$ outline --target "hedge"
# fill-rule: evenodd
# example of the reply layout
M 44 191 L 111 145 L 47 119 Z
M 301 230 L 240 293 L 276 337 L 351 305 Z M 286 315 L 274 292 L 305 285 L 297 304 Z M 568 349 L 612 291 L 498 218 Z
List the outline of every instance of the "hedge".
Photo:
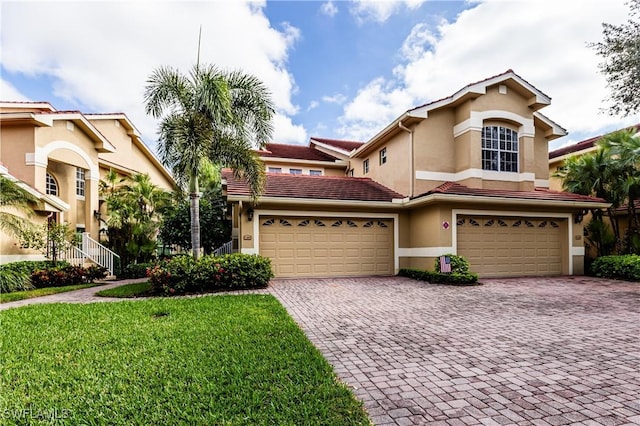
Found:
M 477 283 L 478 279 L 478 274 L 467 272 L 459 272 L 443 273 L 418 269 L 404 268 L 399 270 L 399 275 L 418 280 L 424 281 L 435 284 L 466 285 L 472 285 Z
M 605 256 L 595 259 L 591 265 L 591 273 L 598 277 L 605 278 L 620 279 L 632 281 L 640 281 L 640 255 L 631 254 L 629 255 L 618 255 Z
M 34 271 L 31 275 L 31 282 L 35 288 L 56 287 L 65 286 L 92 282 L 98 279 L 102 279 L 106 277 L 108 273 L 107 269 L 103 267 L 95 265 L 86 268 L 79 266 L 68 265 L 60 267 L 60 266 Z
M 202 257 L 196 261 L 190 256 L 175 257 L 158 263 L 148 270 L 152 293 L 166 295 L 176 295 L 188 293 L 200 293 L 223 290 L 257 288 L 265 288 L 273 276 L 270 259 L 256 255 L 249 255 L 236 253 L 216 257 L 211 255 Z

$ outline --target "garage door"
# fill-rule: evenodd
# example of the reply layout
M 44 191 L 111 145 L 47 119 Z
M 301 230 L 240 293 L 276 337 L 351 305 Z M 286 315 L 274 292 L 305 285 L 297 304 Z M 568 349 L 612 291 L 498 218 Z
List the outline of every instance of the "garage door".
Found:
M 316 277 L 370 275 L 390 275 L 394 274 L 393 263 L 393 225 L 392 219 L 366 218 L 281 217 L 277 216 L 270 217 L 260 216 L 259 247 L 260 254 L 271 259 L 276 277 Z
M 482 276 L 499 277 L 537 275 L 559 275 L 563 273 L 563 250 L 567 224 L 566 219 L 546 218 L 525 218 L 482 216 L 457 216 L 457 252 L 469 260 L 472 270 Z

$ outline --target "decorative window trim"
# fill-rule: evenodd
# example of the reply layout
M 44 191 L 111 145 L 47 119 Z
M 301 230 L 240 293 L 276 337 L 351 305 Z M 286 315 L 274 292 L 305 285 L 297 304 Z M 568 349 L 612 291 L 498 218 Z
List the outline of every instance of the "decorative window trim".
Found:
M 380 165 L 386 164 L 387 160 L 387 151 L 386 146 L 379 151 L 379 157 Z
M 76 196 L 79 198 L 84 198 L 85 196 L 86 182 L 85 183 L 86 176 L 85 169 L 81 168 L 77 167 L 79 168 L 76 168 Z
M 519 167 L 519 145 L 518 132 L 506 127 L 494 125 L 484 126 L 481 133 L 482 169 L 490 171 L 518 173 Z
M 58 185 L 57 181 L 53 175 L 48 172 L 46 172 L 46 176 L 45 191 L 47 195 L 51 195 L 58 196 L 59 192 L 58 191 Z

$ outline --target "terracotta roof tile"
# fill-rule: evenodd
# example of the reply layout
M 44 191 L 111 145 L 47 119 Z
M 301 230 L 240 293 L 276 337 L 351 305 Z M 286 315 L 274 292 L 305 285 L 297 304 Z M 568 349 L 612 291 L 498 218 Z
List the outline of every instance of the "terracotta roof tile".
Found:
M 364 142 L 353 141 L 339 140 L 333 139 L 312 137 L 311 140 L 320 142 L 321 143 L 332 146 L 348 151 L 359 148 L 360 146 L 364 145 Z
M 368 178 L 324 176 L 291 175 L 287 174 L 267 173 L 265 190 L 262 196 L 271 197 L 335 200 L 364 201 L 373 201 L 390 202 L 394 199 L 404 198 L 402 195 Z M 245 180 L 236 178 L 231 170 L 225 169 L 222 173 L 227 182 L 227 191 L 228 195 L 245 196 L 251 195 Z
M 600 139 L 607 135 L 600 135 L 578 142 L 578 143 L 563 147 L 550 152 L 548 157 L 551 159 L 563 156 L 569 154 L 582 151 L 593 147 Z M 628 127 L 622 130 L 631 130 L 635 129 L 636 131 L 640 132 L 640 123 L 635 125 Z
M 560 201 L 597 202 L 605 202 L 605 200 L 599 198 L 566 192 L 554 191 L 544 188 L 536 188 L 535 191 L 518 191 L 487 189 L 471 188 L 455 182 L 446 182 L 432 190 L 414 197 L 414 199 L 434 194 L 440 194 L 463 195 L 490 197 L 513 198 L 537 200 Z
M 255 151 L 262 157 L 285 158 L 293 159 L 308 160 L 335 162 L 336 158 L 308 146 L 294 145 L 268 143 L 263 150 Z

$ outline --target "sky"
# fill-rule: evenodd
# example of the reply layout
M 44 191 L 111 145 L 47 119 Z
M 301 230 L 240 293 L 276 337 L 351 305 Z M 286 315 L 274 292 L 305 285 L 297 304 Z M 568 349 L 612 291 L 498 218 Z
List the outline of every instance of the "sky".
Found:
M 160 66 L 171 66 L 187 74 L 197 60 L 199 31 L 201 27 L 200 61 L 230 70 L 241 70 L 259 77 L 271 91 L 276 108 L 273 142 L 306 145 L 311 137 L 366 141 L 408 109 L 455 93 L 464 86 L 511 69 L 553 99 L 551 105 L 540 111 L 569 131 L 569 135 L 550 143 L 552 149 L 640 122 L 640 117 L 609 116 L 606 112 L 608 91 L 605 78 L 597 69 L 601 59 L 588 44 L 602 40 L 602 23 L 621 24 L 628 19 L 629 8 L 623 0 L 513 0 L 459 1 L 408 0 L 398 1 L 253 1 L 229 0 L 207 1 L 146 0 L 78 1 L 0 1 L 0 101 L 48 101 L 58 110 L 78 110 L 85 113 L 124 112 L 141 133 L 144 141 L 155 150 L 159 121 L 145 114 L 143 95 L 148 76 Z

